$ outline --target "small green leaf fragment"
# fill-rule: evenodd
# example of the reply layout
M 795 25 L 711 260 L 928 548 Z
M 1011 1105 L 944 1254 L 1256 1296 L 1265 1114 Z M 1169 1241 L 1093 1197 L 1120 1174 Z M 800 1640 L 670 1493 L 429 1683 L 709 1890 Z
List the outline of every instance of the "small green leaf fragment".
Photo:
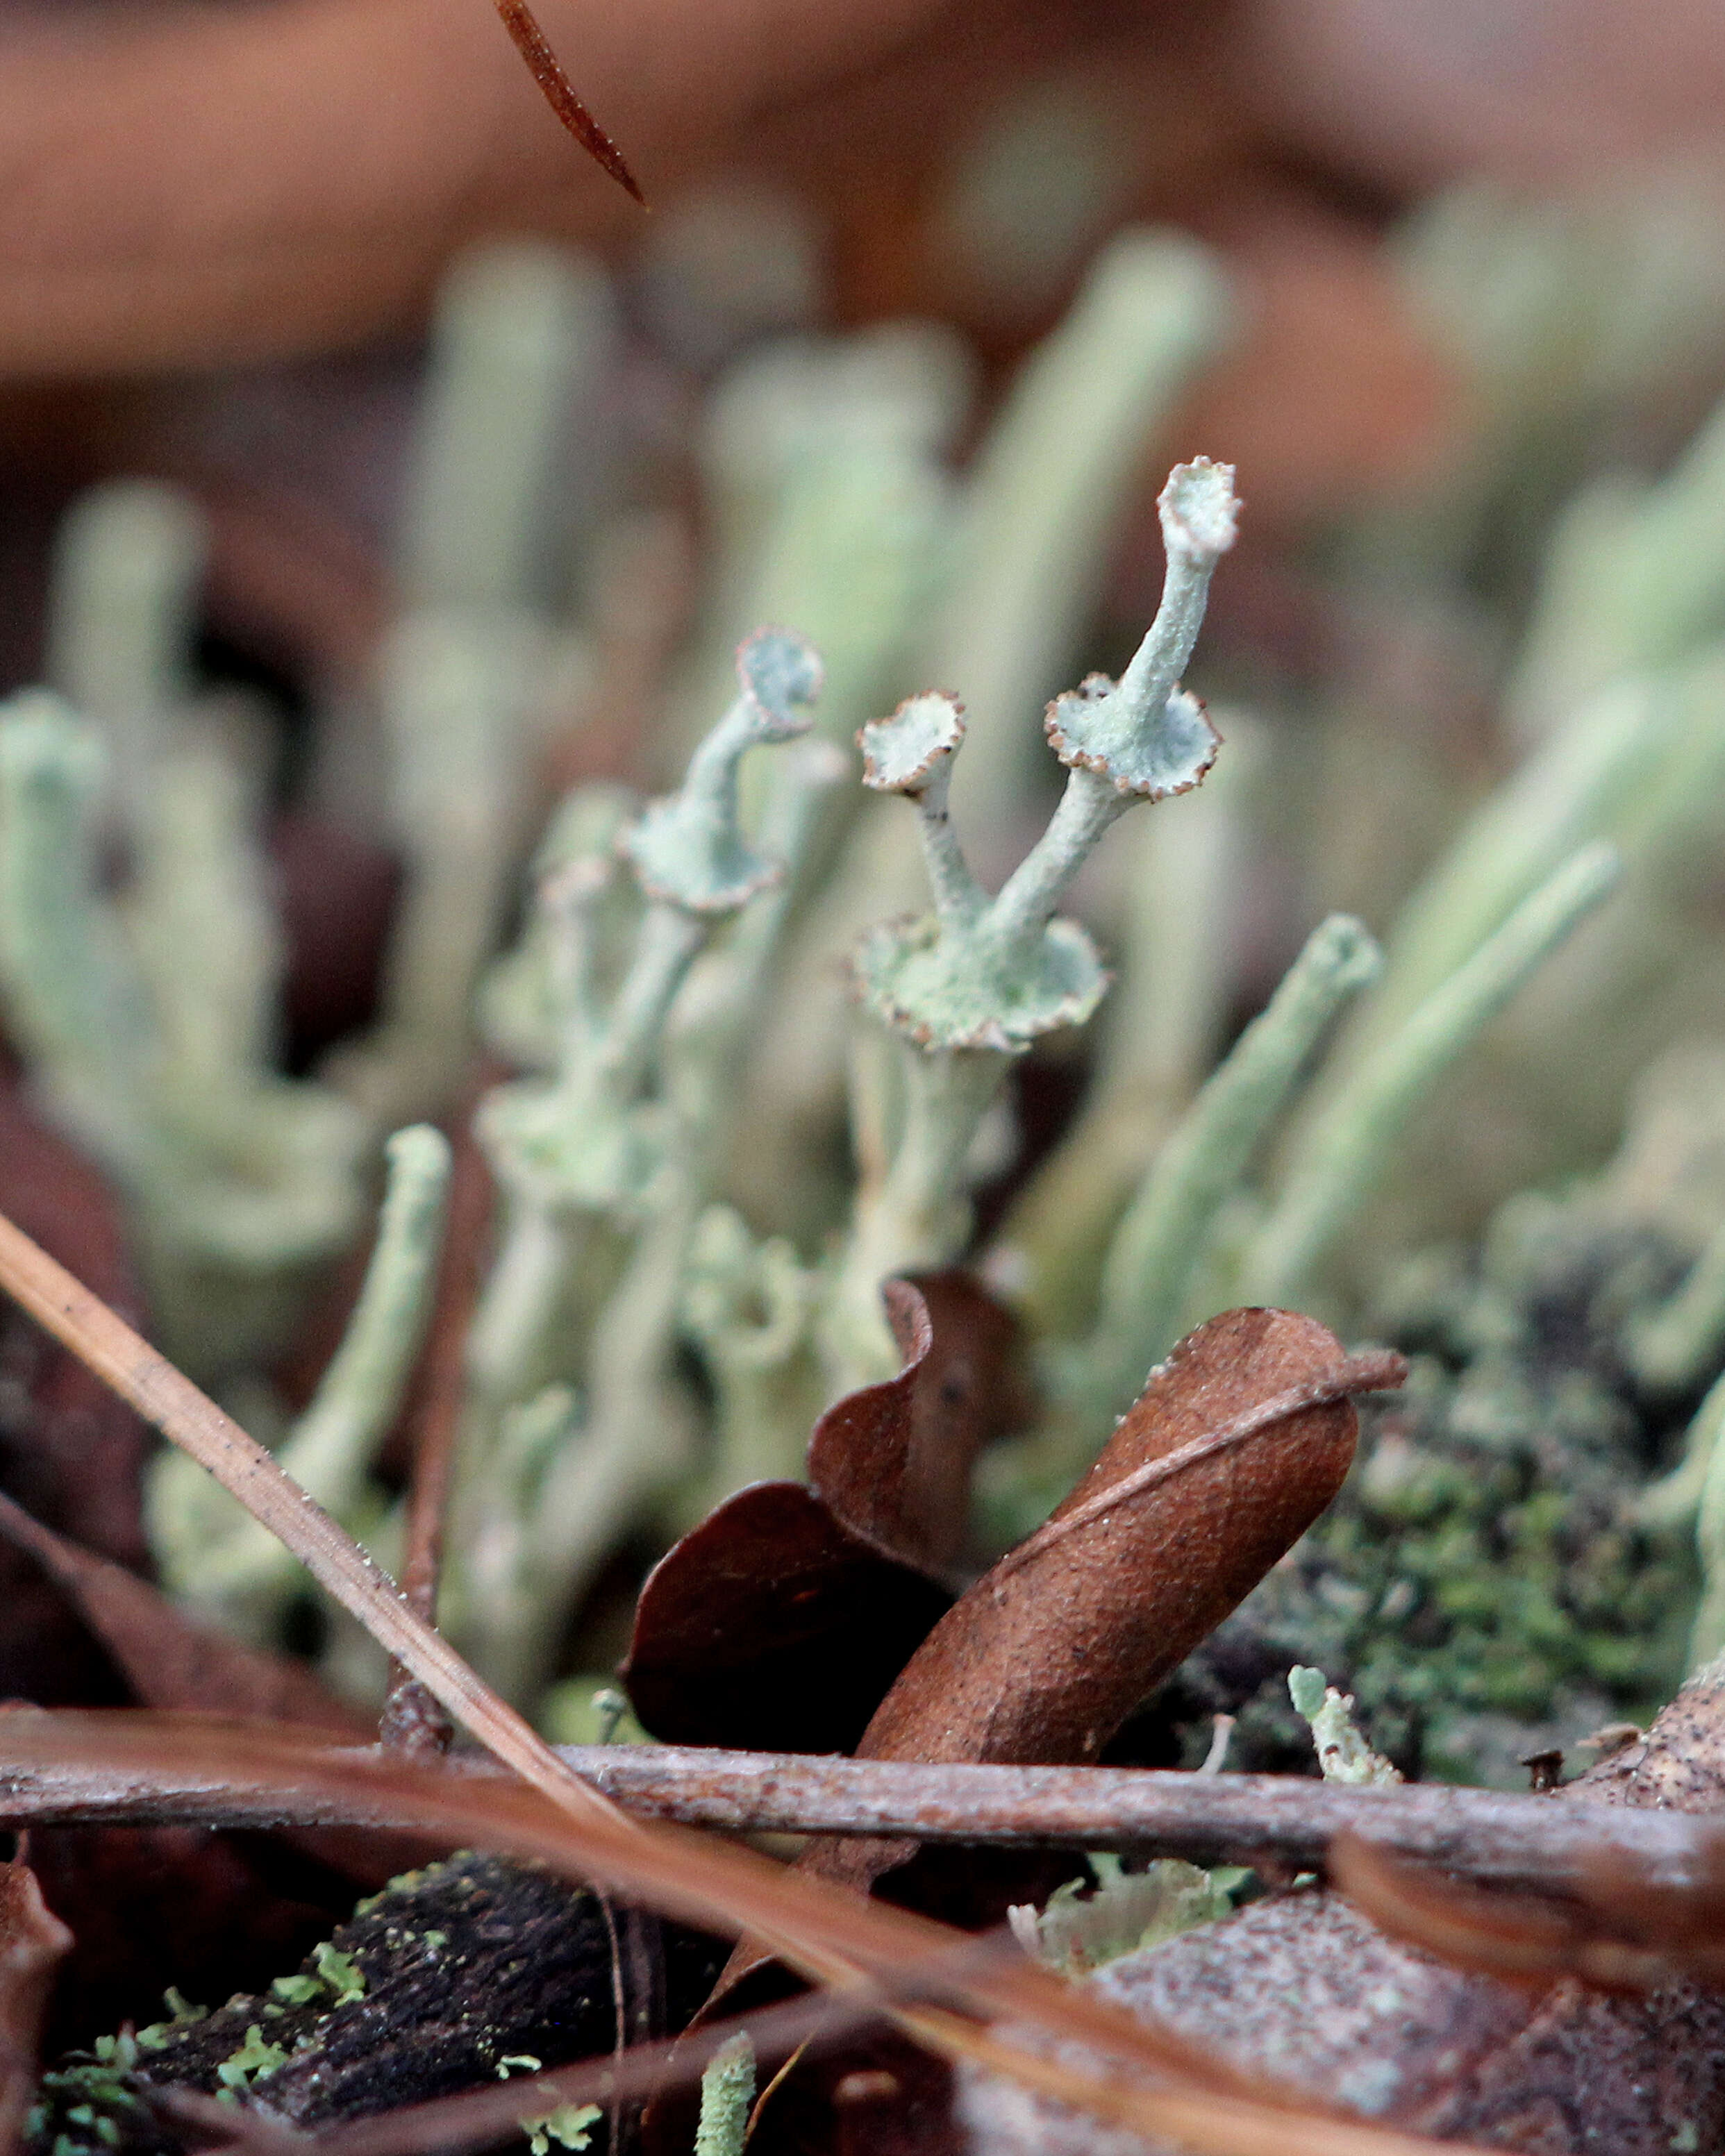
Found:
M 248 2029 L 244 2043 L 216 2067 L 217 2077 L 225 2088 L 237 2091 L 273 2073 L 285 2063 L 287 2054 L 280 2046 L 264 2041 L 259 2025 L 253 2024 Z
M 363 1972 L 351 1954 L 336 1948 L 331 1941 L 325 1941 L 317 1945 L 313 1958 L 320 1977 L 333 1995 L 335 2003 L 339 2005 L 365 1996 L 367 1984 Z
M 594 2125 L 603 2115 L 599 2107 L 591 2103 L 578 2105 L 568 2102 L 542 2116 L 524 2118 L 518 2123 L 528 2138 L 531 2156 L 547 2156 L 552 2140 L 571 2152 L 586 2149 Z

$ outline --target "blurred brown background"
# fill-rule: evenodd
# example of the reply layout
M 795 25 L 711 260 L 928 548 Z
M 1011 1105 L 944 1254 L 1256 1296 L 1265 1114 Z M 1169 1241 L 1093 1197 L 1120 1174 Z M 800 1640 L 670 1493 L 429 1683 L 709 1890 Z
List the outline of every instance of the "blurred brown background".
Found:
M 193 486 L 217 516 L 210 621 L 239 663 L 293 670 L 311 643 L 338 665 L 367 645 L 427 301 L 443 264 L 476 234 L 533 230 L 582 239 L 629 275 L 693 187 L 742 182 L 793 195 L 811 217 L 829 320 L 936 313 L 966 329 L 995 377 L 1060 311 L 1096 239 L 1129 217 L 1183 223 L 1226 249 L 1255 303 L 1246 346 L 1207 387 L 1194 427 L 1249 473 L 1255 531 L 1323 507 L 1366 479 L 1391 482 L 1442 454 L 1446 384 L 1409 325 L 1373 241 L 1395 212 L 1450 177 L 1480 172 L 1559 192 L 1653 171 L 1711 187 L 1725 95 L 1725 18 L 1699 0 L 1635 10 L 1584 0 L 1420 8 L 1387 0 L 1246 0 L 1216 6 L 1023 0 L 543 0 L 543 24 L 586 98 L 624 146 L 655 208 L 645 217 L 561 133 L 485 0 L 10 0 L 0 33 L 0 675 L 16 682 L 38 671 L 45 541 L 69 494 L 104 472 L 152 471 Z M 1006 279 L 978 263 L 963 200 L 996 138 L 1020 123 L 1039 126 L 1057 230 Z

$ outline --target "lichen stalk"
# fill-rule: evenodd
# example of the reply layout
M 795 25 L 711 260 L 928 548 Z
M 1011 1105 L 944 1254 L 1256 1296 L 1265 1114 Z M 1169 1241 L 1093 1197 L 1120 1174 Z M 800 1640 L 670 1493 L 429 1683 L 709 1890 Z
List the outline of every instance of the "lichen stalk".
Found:
M 277 1451 L 285 1471 L 325 1509 L 351 1520 L 362 1502 L 373 1457 L 400 1407 L 430 1312 L 445 1220 L 450 1161 L 449 1142 L 429 1126 L 395 1132 L 386 1147 L 388 1176 L 375 1246 L 349 1324 L 311 1401 Z M 254 1636 L 264 1637 L 299 1575 L 294 1558 L 187 1455 L 173 1450 L 157 1460 L 146 1496 L 152 1542 L 167 1582 L 182 1598 L 215 1610 Z
M 713 2055 L 701 2075 L 700 2107 L 693 2156 L 743 2156 L 756 2082 L 755 2051 L 747 2035 L 741 2033 Z
M 1443 1074 L 1558 945 L 1611 891 L 1621 871 L 1615 849 L 1600 844 L 1584 848 L 1520 906 L 1356 1072 L 1301 1142 L 1288 1166 L 1280 1197 L 1243 1263 L 1238 1291 L 1245 1299 L 1276 1304 L 1297 1303 L 1312 1292 L 1315 1277 L 1348 1220 L 1377 1179 L 1410 1114 Z
M 1209 1235 L 1226 1199 L 1241 1185 L 1252 1159 L 1308 1068 L 1314 1050 L 1342 1009 L 1376 978 L 1381 961 L 1376 943 L 1358 921 L 1337 915 L 1316 929 L 1261 1014 L 1250 1024 L 1205 1085 L 1159 1153 L 1118 1224 L 1105 1263 L 1097 1322 L 1087 1341 L 1060 1362 L 1070 1397 L 1091 1407 L 1096 1419 L 1124 1412 L 1147 1373 L 1186 1328 L 1188 1295 Z

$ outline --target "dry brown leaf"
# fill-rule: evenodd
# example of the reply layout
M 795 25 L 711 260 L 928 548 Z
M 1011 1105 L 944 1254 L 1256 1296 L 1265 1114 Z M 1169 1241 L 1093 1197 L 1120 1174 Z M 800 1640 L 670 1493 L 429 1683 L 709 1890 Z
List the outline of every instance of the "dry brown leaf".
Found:
M 54 1582 L 116 1663 L 141 1704 L 161 1709 L 189 1709 L 298 1724 L 353 1742 L 367 1743 L 374 1732 L 371 1719 L 329 1691 L 305 1663 L 250 1646 L 189 1617 L 145 1578 L 59 1537 L 0 1494 L 0 1538 L 30 1555 Z
M 1402 1383 L 1406 1365 L 1394 1353 L 1349 1358 L 1322 1325 L 1286 1312 L 1250 1308 L 1226 1313 L 1194 1331 L 1155 1371 L 1091 1470 L 1042 1528 L 1009 1553 L 949 1611 L 909 1663 L 862 1738 L 860 1757 L 1052 1763 L 1093 1760 L 1127 1716 L 1303 1532 L 1338 1491 L 1353 1458 L 1358 1424 L 1351 1394 Z M 856 1839 L 811 1843 L 798 1868 L 864 1891 L 916 1851 L 914 1841 Z M 706 2010 L 776 1985 L 767 1946 L 747 1939 L 733 1953 Z
M 814 1491 L 797 1482 L 754 1484 L 728 1499 L 662 1558 L 643 1587 L 622 1677 L 643 1727 L 665 1742 L 796 1752 L 850 1751 L 896 1676 L 952 1601 L 947 1589 L 847 1532 Z
M 959 1560 L 967 1535 L 972 1469 L 979 1447 L 1027 1421 L 1030 1410 L 1018 1321 L 972 1274 L 953 1268 L 883 1283 L 882 1293 L 904 1364 L 896 1378 L 846 1395 L 821 1415 L 811 1435 L 808 1454 L 809 1481 L 850 1532 L 934 1575 L 946 1573 Z
M 1251 1309 L 1226 1312 L 1190 1335 L 1155 1372 L 1090 1471 L 1041 1529 L 1004 1557 L 935 1629 L 884 1702 L 858 1747 L 860 1757 L 1041 1763 L 1094 1760 L 1126 1717 L 1245 1595 L 1333 1499 L 1348 1471 L 1358 1427 L 1351 1394 L 1400 1383 L 1406 1368 L 1394 1354 L 1349 1358 L 1326 1327 L 1290 1312 Z M 908 1852 L 905 1845 L 848 1843 L 811 1857 L 816 1867 L 860 1885 Z
M 818 1420 L 807 1453 L 810 1486 L 783 1481 L 752 1485 L 728 1499 L 665 1554 L 642 1588 L 622 1676 L 643 1725 L 665 1741 L 809 1752 L 851 1750 L 899 1671 L 952 1601 L 949 1577 L 965 1537 L 972 1467 L 978 1447 L 1024 1418 L 1026 1393 L 1016 1321 L 974 1278 L 956 1270 L 886 1284 L 883 1292 L 904 1365 L 896 1378 L 846 1394 Z

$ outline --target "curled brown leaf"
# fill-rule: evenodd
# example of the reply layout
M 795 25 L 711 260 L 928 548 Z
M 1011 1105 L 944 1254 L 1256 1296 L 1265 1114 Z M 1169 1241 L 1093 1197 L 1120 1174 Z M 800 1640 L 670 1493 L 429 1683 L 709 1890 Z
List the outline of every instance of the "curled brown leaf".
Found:
M 846 1395 L 821 1415 L 811 1435 L 808 1452 L 809 1481 L 850 1532 L 934 1575 L 949 1571 L 962 1554 L 968 1522 L 972 1470 L 979 1448 L 1029 1418 L 1019 1327 L 1012 1315 L 973 1275 L 954 1268 L 884 1283 L 882 1295 L 904 1364 L 896 1378 Z
M 1351 1395 L 1400 1383 L 1406 1366 L 1394 1354 L 1349 1358 L 1324 1327 L 1293 1313 L 1249 1308 L 1225 1313 L 1193 1332 L 1155 1372 L 1091 1470 L 1042 1528 L 1009 1553 L 967 1594 L 923 1643 L 864 1734 L 860 1757 L 1052 1762 L 1091 1760 L 1151 1691 L 1245 1595 L 1333 1499 L 1351 1463 L 1358 1427 Z M 876 1870 L 896 1856 L 882 1845 Z
M 643 1726 L 665 1741 L 770 1751 L 850 1751 L 904 1663 L 952 1602 L 946 1589 L 848 1532 L 814 1491 L 796 1482 L 756 1483 L 728 1499 L 662 1558 L 643 1588 L 622 1676 Z
M 971 1276 L 952 1270 L 886 1283 L 883 1293 L 904 1364 L 896 1377 L 845 1395 L 817 1421 L 808 1450 L 809 1485 L 780 1481 L 752 1485 L 727 1500 L 665 1555 L 644 1584 L 622 1676 L 644 1725 L 665 1741 L 806 1752 L 850 1751 L 900 1670 L 952 1600 L 949 1578 L 964 1540 L 973 1463 L 979 1446 L 1024 1416 L 1019 1328 L 1009 1313 Z
M 1041 1529 L 1001 1559 L 941 1620 L 901 1674 L 857 1747 L 861 1758 L 1045 1763 L 1093 1760 L 1125 1719 L 1301 1534 L 1338 1491 L 1352 1460 L 1358 1427 L 1353 1394 L 1401 1383 L 1406 1365 L 1394 1353 L 1348 1357 L 1326 1327 L 1291 1312 L 1242 1308 L 1214 1319 L 1188 1337 L 1155 1371 L 1090 1471 Z M 802 1868 L 863 1890 L 916 1853 L 914 1841 L 882 1839 L 813 1844 L 799 1861 Z M 765 1970 L 770 1958 L 758 1943 L 744 1942 L 721 1977 L 716 2002 Z

